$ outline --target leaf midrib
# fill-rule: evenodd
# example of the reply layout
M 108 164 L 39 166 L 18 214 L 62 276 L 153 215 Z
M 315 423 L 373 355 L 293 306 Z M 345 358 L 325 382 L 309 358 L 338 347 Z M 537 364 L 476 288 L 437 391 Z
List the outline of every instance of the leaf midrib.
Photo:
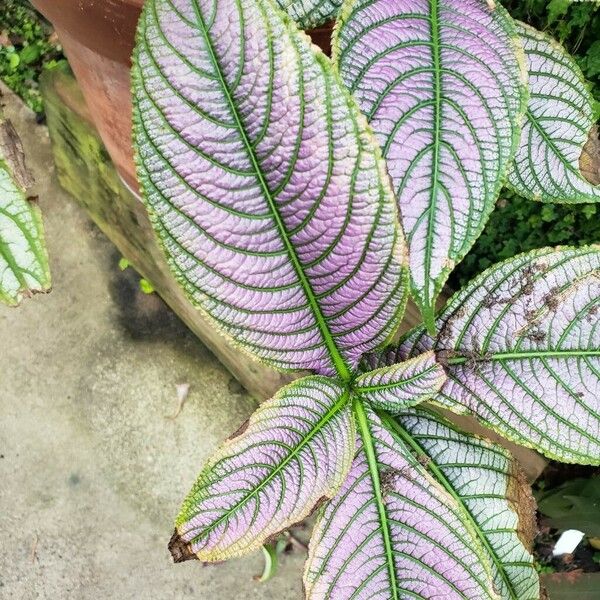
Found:
M 351 373 L 339 351 L 319 305 L 311 285 L 305 273 L 291 241 L 288 237 L 288 233 L 267 183 L 264 178 L 257 158 L 233 99 L 227 83 L 224 77 L 205 24 L 204 19 L 197 0 L 192 0 L 192 5 L 208 50 L 211 62 L 215 71 L 228 105 L 257 178 L 260 187 L 272 213 L 278 230 L 286 248 L 287 252 L 316 320 L 317 326 L 322 335 L 331 360 L 336 371 L 341 380 L 347 383 L 351 378 Z M 244 19 L 241 8 L 238 4 L 240 19 Z
M 511 600 L 520 600 L 511 582 L 501 561 L 496 552 L 489 543 L 483 531 L 465 504 L 460 496 L 435 462 L 431 461 L 426 467 L 433 474 L 435 478 L 452 497 L 457 503 L 463 513 L 468 519 L 478 538 L 484 547 L 503 580 L 509 592 Z M 420 456 L 430 456 L 428 452 L 418 443 L 408 431 L 386 413 L 378 410 L 378 414 L 391 432 L 397 434 L 401 439 L 405 443 Z
M 464 364 L 471 361 L 480 362 L 492 362 L 506 360 L 525 360 L 539 358 L 575 358 L 593 356 L 600 356 L 600 349 L 593 349 L 591 350 L 560 350 L 509 352 L 498 353 L 480 356 L 454 356 L 445 360 L 446 364 L 451 365 L 457 365 Z
M 356 397 L 353 404 L 356 420 L 367 459 L 368 466 L 374 492 L 381 528 L 391 589 L 392 600 L 399 600 L 398 586 L 396 579 L 396 570 L 391 540 L 390 529 L 385 505 L 383 499 L 377 461 L 374 446 L 373 438 L 369 427 L 368 420 L 360 399 Z
M 442 92 L 441 87 L 441 57 L 439 31 L 438 0 L 429 0 L 431 18 L 430 19 L 430 26 L 432 46 L 432 55 L 434 74 L 434 130 L 432 176 L 429 207 L 428 212 L 428 221 L 424 267 L 425 276 L 428 280 L 425 288 L 423 312 L 424 321 L 429 330 L 435 330 L 434 309 L 432 305 L 431 282 L 430 278 L 433 231 L 439 173 L 440 151 L 441 111 Z M 435 294 L 435 288 L 432 293 Z
M 260 492 L 277 475 L 283 470 L 320 431 L 347 405 L 349 398 L 349 391 L 345 389 L 333 406 L 316 422 L 314 426 L 309 432 L 275 468 L 254 488 L 218 519 L 205 528 L 196 536 L 192 540 L 192 542 L 197 540 L 205 536 L 212 531 L 225 520 L 230 518 L 232 514 L 250 499 Z M 189 520 L 189 516 L 185 515 L 185 521 Z M 181 524 L 177 522 L 177 527 Z
M 403 387 L 426 376 L 438 368 L 438 364 L 436 363 L 428 367 L 409 377 L 402 378 L 401 380 L 397 380 L 386 383 L 363 386 L 357 380 L 357 385 L 353 388 L 355 392 L 360 394 L 370 392 L 374 392 L 387 390 L 399 387 Z

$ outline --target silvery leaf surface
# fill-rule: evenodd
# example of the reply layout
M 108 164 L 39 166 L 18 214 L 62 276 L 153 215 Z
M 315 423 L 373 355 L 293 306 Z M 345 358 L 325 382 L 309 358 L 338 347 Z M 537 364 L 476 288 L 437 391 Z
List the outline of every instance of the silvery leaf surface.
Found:
M 25 189 L 32 179 L 22 162 L 22 147 L 17 135 L 9 121 L 3 120 L 0 113 L 0 301 L 10 306 L 17 306 L 23 298 L 37 292 L 49 291 L 51 283 L 48 256 L 45 244 L 41 212 L 36 202 L 28 199 Z
M 141 17 L 134 61 L 134 137 L 137 148 L 138 175 L 152 220 L 173 271 L 193 302 L 245 350 L 279 368 L 308 370 L 348 380 L 362 353 L 383 343 L 396 328 L 405 303 L 405 250 L 392 193 L 378 149 L 354 103 L 326 59 L 279 9 L 268 0 L 148 0 Z
M 460 505 L 487 554 L 494 576 L 494 585 L 504 600 L 538 600 L 540 596 L 539 580 L 531 552 L 534 537 L 536 533 L 535 503 L 528 483 L 522 471 L 506 449 L 481 438 L 460 432 L 443 418 L 431 412 L 419 409 L 406 410 L 394 421 L 386 419 L 394 434 L 410 447 L 431 475 Z
M 600 201 L 600 186 L 591 184 L 582 174 L 580 162 L 583 150 L 595 122 L 593 97 L 575 60 L 551 37 L 523 23 L 517 22 L 517 29 L 523 44 L 528 65 L 530 96 L 518 151 L 508 177 L 509 183 L 520 195 L 545 202 L 572 203 Z
M 281 8 L 303 29 L 307 29 L 314 28 L 328 21 L 334 20 L 342 4 L 342 0 L 276 0 Z
M 429 328 L 433 327 L 435 301 L 452 269 L 466 254 L 483 229 L 514 155 L 526 99 L 522 51 L 512 20 L 499 4 L 479 0 L 349 0 L 343 5 L 333 41 L 333 57 L 345 82 L 357 99 L 379 140 L 395 190 L 410 251 L 411 290 Z
M 436 482 L 414 455 L 409 447 L 383 427 L 379 417 L 367 407 L 357 406 L 357 418 L 360 435 L 355 458 L 347 479 L 337 496 L 325 506 L 315 527 L 309 548 L 309 557 L 305 568 L 304 581 L 307 598 L 314 600 L 334 599 L 339 600 L 397 600 L 401 598 L 482 600 L 499 599 L 484 550 L 475 535 L 468 518 L 459 503 Z
M 296 381 L 281 389 L 273 399 L 261 405 L 240 434 L 226 442 L 208 461 L 184 504 L 176 522 L 176 532 L 171 544 L 183 545 L 201 560 L 210 562 L 223 560 L 258 549 L 269 538 L 306 517 L 321 500 L 332 497 L 342 484 L 350 467 L 354 453 L 355 428 L 347 392 L 333 380 L 318 376 L 310 376 Z
M 439 335 L 434 339 L 421 327 L 411 331 L 399 345 L 365 359 L 366 370 L 392 364 L 429 350 L 435 350 L 438 361 L 446 365 L 448 379 L 433 401 L 455 412 L 475 415 L 480 422 L 515 442 L 538 450 L 553 459 L 584 464 L 600 464 L 600 246 L 578 248 L 548 248 L 525 253 L 491 267 L 473 280 L 452 298 L 437 317 L 436 325 Z
M 381 409 L 395 413 L 408 407 L 417 405 L 430 398 L 438 392 L 446 379 L 445 371 L 437 361 L 433 352 L 427 352 L 414 358 L 387 367 L 383 367 L 360 375 L 354 380 L 353 391 L 360 396 L 361 401 L 367 402 L 374 408 Z

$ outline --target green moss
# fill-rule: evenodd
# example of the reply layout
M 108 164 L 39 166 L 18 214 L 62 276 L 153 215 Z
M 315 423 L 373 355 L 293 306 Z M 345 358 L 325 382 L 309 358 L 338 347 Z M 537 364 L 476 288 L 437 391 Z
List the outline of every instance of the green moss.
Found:
M 527 200 L 505 189 L 481 236 L 465 259 L 452 274 L 449 281 L 450 286 L 457 289 L 490 265 L 524 251 L 546 246 L 561 245 L 579 245 L 600 242 L 600 206 L 592 204 L 562 205 L 543 204 Z M 512 16 L 552 35 L 574 56 L 589 82 L 592 93 L 597 101 L 597 114 L 600 118 L 600 5 L 595 2 L 574 3 L 567 0 L 503 0 L 502 4 L 508 9 Z
M 28 2 L 21 0 L 1 0 L 0 5 L 0 77 L 13 91 L 19 95 L 30 108 L 40 115 L 44 112 L 43 101 L 38 88 L 38 78 L 45 69 L 51 68 L 63 59 L 62 50 L 51 28 L 31 7 Z

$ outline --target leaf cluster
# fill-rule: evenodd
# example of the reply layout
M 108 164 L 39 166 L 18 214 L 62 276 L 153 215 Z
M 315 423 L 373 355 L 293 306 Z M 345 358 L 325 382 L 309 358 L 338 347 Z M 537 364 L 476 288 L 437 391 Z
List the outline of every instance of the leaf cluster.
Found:
M 256 549 L 321 505 L 304 574 L 305 595 L 312 600 L 430 598 L 494 600 L 539 600 L 541 592 L 530 549 L 535 530 L 533 498 L 522 473 L 505 449 L 455 428 L 437 409 L 470 416 L 502 436 L 564 462 L 600 465 L 600 330 L 600 249 L 597 245 L 537 249 L 494 264 L 459 290 L 437 314 L 434 303 L 450 272 L 478 238 L 505 180 L 523 196 L 544 202 L 541 220 L 553 219 L 553 202 L 580 203 L 600 201 L 600 189 L 587 179 L 589 151 L 583 149 L 593 124 L 593 106 L 579 68 L 555 40 L 523 23 L 513 21 L 503 8 L 485 0 L 434 0 L 419 6 L 388 0 L 347 0 L 340 8 L 329 61 L 271 0 L 216 0 L 209 8 L 197 1 L 148 0 L 140 20 L 133 72 L 135 146 L 138 172 L 148 210 L 171 267 L 192 302 L 244 351 L 280 369 L 309 372 L 275 394 L 208 460 L 181 509 L 169 547 L 175 560 L 221 561 Z M 409 287 L 425 321 L 394 344 L 388 345 L 402 318 Z M 318 18 L 338 12 L 335 4 L 313 5 Z M 309 6 L 299 2 L 290 8 L 295 17 Z

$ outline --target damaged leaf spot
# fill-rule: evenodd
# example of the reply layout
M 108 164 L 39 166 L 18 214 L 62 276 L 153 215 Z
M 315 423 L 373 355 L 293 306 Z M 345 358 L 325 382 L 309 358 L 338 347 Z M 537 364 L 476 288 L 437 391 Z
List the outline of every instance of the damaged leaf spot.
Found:
M 588 182 L 595 186 L 600 186 L 600 133 L 597 125 L 594 125 L 590 131 L 588 139 L 582 150 L 579 163 L 581 174 Z
M 511 460 L 511 470 L 509 474 L 509 483 L 506 495 L 508 502 L 517 515 L 518 521 L 517 534 L 521 542 L 530 553 L 533 548 L 533 542 L 538 531 L 536 517 L 537 505 L 524 471 L 515 460 Z
M 177 563 L 193 560 L 199 560 L 196 554 L 191 550 L 190 545 L 181 538 L 176 530 L 175 530 L 169 542 L 168 547 L 174 562 Z

